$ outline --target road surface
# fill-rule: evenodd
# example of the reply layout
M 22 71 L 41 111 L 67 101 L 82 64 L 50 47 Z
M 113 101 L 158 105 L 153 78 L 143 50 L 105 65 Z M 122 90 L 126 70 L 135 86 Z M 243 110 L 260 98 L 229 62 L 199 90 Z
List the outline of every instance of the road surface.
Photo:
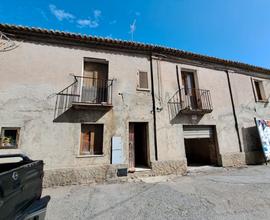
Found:
M 270 219 L 270 166 L 263 165 L 259 166 L 251 166 L 247 168 L 235 169 L 213 168 L 205 167 L 207 168 L 194 169 L 186 176 L 149 177 L 140 179 L 141 182 L 133 182 L 117 184 L 89 185 L 82 185 L 61 187 L 44 189 L 43 195 L 49 194 L 52 198 L 49 204 L 47 212 L 47 220 L 94 219 L 98 219 L 102 220 L 111 219 L 123 220 L 134 219 L 152 219 L 156 220 L 173 219 L 236 219 L 234 220 L 248 219 L 252 220 L 257 219 Z

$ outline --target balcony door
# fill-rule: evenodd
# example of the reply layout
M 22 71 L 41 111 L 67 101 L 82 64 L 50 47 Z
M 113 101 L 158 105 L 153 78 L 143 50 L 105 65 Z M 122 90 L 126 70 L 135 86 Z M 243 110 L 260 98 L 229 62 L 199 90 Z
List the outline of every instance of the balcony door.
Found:
M 182 80 L 182 84 L 184 87 L 184 95 L 185 99 L 186 107 L 192 109 L 197 109 L 198 105 L 197 98 L 197 94 L 195 83 L 194 74 L 193 72 L 189 72 L 183 71 L 181 72 Z
M 104 63 L 99 63 L 87 61 L 84 61 L 84 69 L 82 81 L 81 101 L 84 102 L 96 104 L 100 104 L 103 102 L 107 102 L 107 96 L 108 70 L 108 64 Z

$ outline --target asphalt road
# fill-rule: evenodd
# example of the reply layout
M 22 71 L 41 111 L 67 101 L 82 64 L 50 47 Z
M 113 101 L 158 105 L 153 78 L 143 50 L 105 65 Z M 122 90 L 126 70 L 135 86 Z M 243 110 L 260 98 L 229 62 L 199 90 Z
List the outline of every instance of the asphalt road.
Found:
M 92 219 L 99 219 L 103 220 L 110 219 L 125 220 L 132 219 L 200 219 L 235 219 L 239 220 L 244 219 L 248 219 L 252 220 L 257 219 L 270 219 L 270 165 L 266 166 L 254 166 L 240 169 L 206 168 L 193 171 L 187 176 L 179 177 L 174 176 L 166 177 L 144 178 L 141 182 L 121 183 L 123 184 L 85 185 L 72 186 L 44 189 L 43 195 L 49 194 L 52 198 L 49 204 L 47 212 L 47 220 Z

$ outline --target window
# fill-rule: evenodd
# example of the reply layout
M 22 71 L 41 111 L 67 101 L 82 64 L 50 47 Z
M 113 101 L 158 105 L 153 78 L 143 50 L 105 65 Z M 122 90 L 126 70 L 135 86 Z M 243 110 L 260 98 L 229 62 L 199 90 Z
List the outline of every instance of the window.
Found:
M 139 71 L 138 74 L 138 84 L 137 89 L 142 90 L 149 90 L 148 79 L 148 73 L 143 71 Z
M 81 141 L 80 154 L 83 155 L 102 155 L 103 153 L 103 124 L 82 124 L 81 127 Z
M 256 100 L 259 101 L 267 101 L 266 98 L 263 86 L 263 82 L 258 80 L 254 80 L 254 84 L 256 95 Z
M 19 137 L 19 132 L 20 128 L 3 128 L 1 129 L 0 148 L 16 148 L 18 147 Z

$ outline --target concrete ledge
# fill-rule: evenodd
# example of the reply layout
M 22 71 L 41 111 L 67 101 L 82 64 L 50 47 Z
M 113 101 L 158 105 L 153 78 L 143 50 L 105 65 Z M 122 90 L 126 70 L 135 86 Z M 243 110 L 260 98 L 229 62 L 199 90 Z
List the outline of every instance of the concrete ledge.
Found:
M 223 167 L 241 167 L 246 166 L 245 155 L 246 154 L 242 153 L 238 152 L 240 153 L 228 153 L 222 154 L 220 155 L 221 159 L 221 162 Z
M 171 160 L 169 161 L 157 161 L 151 162 L 152 171 L 155 176 L 158 175 L 168 175 L 172 174 L 181 175 L 185 174 L 187 171 L 187 165 L 185 160 Z
M 48 187 L 59 186 L 77 184 L 78 184 L 101 183 L 107 181 L 105 180 L 116 178 L 117 176 L 117 168 L 122 168 L 127 166 L 123 165 L 112 165 L 108 164 L 110 165 L 102 165 L 92 166 L 80 168 L 68 168 L 49 170 L 45 170 L 44 172 L 43 187 Z
M 261 164 L 265 163 L 265 159 L 262 151 L 253 151 L 251 152 L 245 152 L 246 162 L 246 164 L 251 165 Z

